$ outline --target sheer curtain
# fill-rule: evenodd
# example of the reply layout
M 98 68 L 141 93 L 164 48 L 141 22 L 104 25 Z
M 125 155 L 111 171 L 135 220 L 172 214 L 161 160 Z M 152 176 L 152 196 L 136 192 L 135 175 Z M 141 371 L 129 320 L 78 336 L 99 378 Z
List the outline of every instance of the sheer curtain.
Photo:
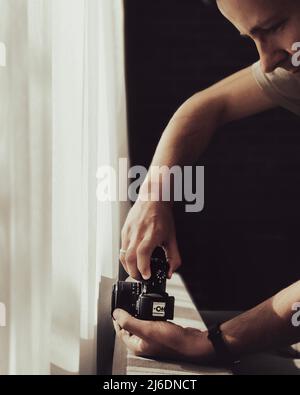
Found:
M 97 168 L 104 164 L 117 168 L 118 158 L 127 156 L 126 114 L 123 42 L 123 9 L 121 0 L 0 0 L 0 41 L 6 46 L 6 67 L 0 67 L 0 251 L 0 303 L 6 304 L 7 326 L 0 329 L 0 374 L 96 373 L 96 337 L 98 288 L 102 277 L 115 278 L 117 274 L 120 225 L 127 208 L 111 202 L 96 202 Z M 101 318 L 109 320 L 109 316 Z

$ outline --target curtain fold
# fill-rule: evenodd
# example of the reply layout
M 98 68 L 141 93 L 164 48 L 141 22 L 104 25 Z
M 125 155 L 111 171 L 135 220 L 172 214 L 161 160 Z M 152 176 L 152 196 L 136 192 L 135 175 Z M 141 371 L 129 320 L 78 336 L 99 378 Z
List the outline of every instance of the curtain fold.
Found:
M 0 346 L 1 352 L 0 373 L 48 373 L 49 367 L 45 362 L 50 355 L 44 344 L 44 339 L 49 337 L 49 314 L 45 306 L 49 306 L 51 253 L 49 246 L 51 242 L 51 218 L 47 209 L 51 203 L 51 137 L 51 102 L 49 98 L 49 88 L 51 88 L 51 52 L 50 43 L 51 21 L 47 2 L 27 2 L 15 0 L 0 0 L 1 16 L 1 40 L 7 45 L 7 66 L 0 69 L 1 133 L 1 253 L 0 265 L 1 271 L 0 300 L 6 304 L 7 312 L 7 327 L 1 330 Z M 3 348 L 6 352 L 2 356 Z
M 127 142 L 123 31 L 123 6 L 121 0 L 0 0 L 0 41 L 6 45 L 6 67 L 0 68 L 0 243 L 0 302 L 5 303 L 7 310 L 7 326 L 0 329 L 0 374 L 96 373 L 96 354 L 97 300 L 101 274 L 115 279 L 117 273 L 120 225 L 128 204 L 96 202 L 97 168 L 103 164 L 117 167 L 119 157 L 128 157 Z

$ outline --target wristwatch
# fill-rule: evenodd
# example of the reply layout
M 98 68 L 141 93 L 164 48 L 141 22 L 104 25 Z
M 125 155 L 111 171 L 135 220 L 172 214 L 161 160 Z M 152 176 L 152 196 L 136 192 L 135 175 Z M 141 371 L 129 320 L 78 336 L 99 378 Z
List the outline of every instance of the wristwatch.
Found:
M 233 355 L 230 351 L 227 345 L 224 340 L 221 328 L 222 323 L 219 323 L 208 328 L 208 338 L 211 342 L 214 348 L 217 358 L 217 360 L 225 366 L 227 366 L 232 367 L 240 362 L 240 360 Z

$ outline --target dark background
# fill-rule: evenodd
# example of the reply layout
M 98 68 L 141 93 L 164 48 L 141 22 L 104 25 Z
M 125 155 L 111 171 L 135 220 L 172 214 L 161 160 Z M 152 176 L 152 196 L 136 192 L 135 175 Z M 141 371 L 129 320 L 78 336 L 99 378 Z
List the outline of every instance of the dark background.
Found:
M 282 109 L 278 109 L 228 125 L 217 133 L 209 149 L 197 164 L 205 166 L 205 210 L 198 214 L 185 214 L 183 205 L 177 205 L 175 212 L 179 245 L 183 261 L 181 271 L 199 309 L 245 309 L 251 307 L 286 286 L 299 279 L 300 268 L 300 220 L 300 134 L 298 117 Z M 170 118 L 181 104 L 190 96 L 238 70 L 255 62 L 258 58 L 254 44 L 240 37 L 235 28 L 228 23 L 214 7 L 205 6 L 201 0 L 125 0 L 126 50 L 130 150 L 132 165 L 149 166 L 159 139 Z

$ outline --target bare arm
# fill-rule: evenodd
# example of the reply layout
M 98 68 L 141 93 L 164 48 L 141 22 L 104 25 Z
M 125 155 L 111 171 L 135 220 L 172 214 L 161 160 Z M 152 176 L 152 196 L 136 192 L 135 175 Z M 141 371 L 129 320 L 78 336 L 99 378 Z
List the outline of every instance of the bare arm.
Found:
M 229 321 L 221 326 L 224 339 L 231 353 L 238 358 L 251 353 L 273 350 L 277 347 L 292 345 L 300 341 L 300 314 L 293 309 L 294 304 L 300 305 L 300 281 L 282 291 L 272 298 L 253 309 Z M 168 322 L 142 321 L 132 317 L 127 312 L 120 310 L 116 310 L 113 315 L 115 320 L 115 328 L 117 333 L 128 347 L 137 355 L 156 357 L 200 363 L 214 362 L 216 358 L 215 351 L 212 344 L 208 338 L 208 333 L 192 328 L 183 328 Z
M 194 162 L 204 152 L 216 129 L 224 124 L 276 107 L 257 84 L 252 74 L 251 67 L 248 67 L 227 78 L 207 89 L 198 93 L 185 102 L 173 116 L 162 137 L 155 154 L 152 165 L 166 165 L 171 166 Z
M 292 306 L 300 302 L 300 281 L 299 281 L 253 309 L 243 314 L 224 324 L 221 328 L 223 332 L 225 340 L 234 354 L 241 355 L 271 349 L 275 347 L 291 345 L 300 341 L 300 327 L 295 325 L 298 320 L 293 321 L 293 317 L 296 313 Z
M 214 133 L 218 127 L 226 123 L 243 118 L 274 107 L 274 105 L 257 84 L 249 67 L 231 76 L 211 87 L 193 96 L 182 105 L 171 119 L 162 136 L 154 156 L 151 169 L 155 166 L 167 166 L 171 168 L 176 165 L 182 166 L 193 164 L 206 149 Z M 122 250 L 126 250 L 126 255 L 120 255 L 120 259 L 126 271 L 135 279 L 139 279 L 140 274 L 145 278 L 150 278 L 150 257 L 156 246 L 163 245 L 169 257 L 170 270 L 169 277 L 181 264 L 180 256 L 177 245 L 175 228 L 172 213 L 172 202 L 141 201 L 141 199 L 135 203 L 128 216 L 122 231 Z M 156 185 L 149 171 L 147 177 L 140 190 L 140 198 L 146 199 L 153 187 L 160 187 L 161 179 Z
M 275 106 L 257 85 L 249 67 L 220 82 L 208 89 L 195 95 L 180 107 L 171 120 L 162 137 L 155 154 L 152 165 L 161 166 L 183 165 L 193 163 L 206 148 L 216 129 L 223 124 L 236 120 L 270 109 Z M 272 298 L 251 310 L 223 324 L 221 328 L 226 342 L 233 353 L 237 355 L 242 355 L 283 345 L 288 345 L 300 341 L 300 327 L 293 324 L 292 318 L 295 313 L 293 305 L 300 302 L 300 281 L 282 291 Z M 117 312 L 116 317 L 121 327 L 138 336 L 140 340 L 137 342 L 135 337 L 124 337 L 124 341 L 131 349 L 139 354 L 164 356 L 197 361 L 208 361 L 214 359 L 214 350 L 206 334 L 190 328 L 183 328 L 167 323 L 141 322 L 131 317 L 126 312 Z M 130 263 L 136 262 L 136 250 L 139 260 L 138 267 L 141 273 L 145 273 L 150 252 L 152 247 L 165 240 L 171 243 L 170 253 L 179 263 L 176 241 L 173 224 L 161 232 L 157 231 L 165 223 L 171 223 L 170 209 L 161 203 L 138 203 L 129 222 L 133 225 L 134 219 L 143 220 L 136 234 L 140 236 L 146 235 L 146 239 L 151 241 L 141 245 L 148 247 L 143 249 L 135 242 L 139 237 L 131 238 L 133 248 L 131 251 L 133 259 Z M 130 231 L 124 237 L 125 243 L 130 237 Z M 149 176 L 145 184 L 152 182 Z M 173 263 L 173 270 L 177 266 Z

